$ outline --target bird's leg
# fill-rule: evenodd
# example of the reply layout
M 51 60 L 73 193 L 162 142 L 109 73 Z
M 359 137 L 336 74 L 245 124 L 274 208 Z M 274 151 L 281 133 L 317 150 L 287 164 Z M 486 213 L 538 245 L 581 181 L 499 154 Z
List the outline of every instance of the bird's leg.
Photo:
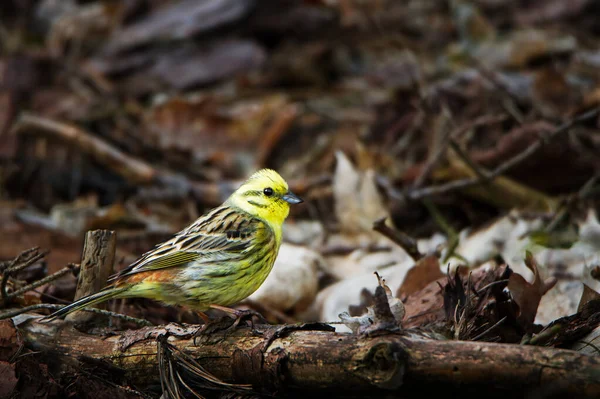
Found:
M 209 308 L 220 310 L 232 316 L 235 320 L 235 321 L 231 328 L 235 328 L 242 321 L 249 320 L 254 328 L 252 321 L 252 316 L 256 316 L 261 324 L 268 324 L 267 320 L 259 313 L 253 310 L 248 309 L 246 310 L 241 310 L 225 307 L 220 305 L 212 304 Z
M 205 325 L 208 325 L 211 321 L 209 317 L 206 313 L 200 311 L 196 311 L 196 314 L 203 320 Z
M 217 305 L 210 305 L 210 308 L 216 309 L 224 312 L 228 315 L 216 320 L 207 320 L 205 324 L 197 331 L 194 338 L 194 342 L 196 343 L 196 338 L 202 336 L 206 337 L 216 332 L 224 332 L 227 336 L 227 333 L 232 332 L 239 326 L 240 322 L 249 320 L 251 322 L 251 326 L 254 332 L 254 326 L 252 322 L 252 316 L 256 316 L 260 319 L 261 323 L 268 324 L 267 322 L 261 314 L 252 310 L 239 310 Z

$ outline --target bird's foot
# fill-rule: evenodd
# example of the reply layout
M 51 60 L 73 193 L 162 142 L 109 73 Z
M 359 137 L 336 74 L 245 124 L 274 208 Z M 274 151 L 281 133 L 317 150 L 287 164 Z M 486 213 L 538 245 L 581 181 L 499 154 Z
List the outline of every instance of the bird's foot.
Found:
M 259 324 L 268 324 L 267 320 L 259 313 L 253 310 L 241 310 L 229 308 L 217 305 L 211 305 L 211 308 L 217 309 L 227 313 L 227 315 L 215 320 L 205 320 L 205 324 L 200 328 L 194 336 L 194 344 L 197 338 L 210 336 L 216 333 L 220 333 L 220 337 L 225 338 L 236 330 L 242 322 L 248 322 L 254 333 L 255 331 L 253 317 L 255 317 L 259 320 Z
M 241 322 L 245 321 L 249 322 L 251 328 L 254 328 L 253 316 L 259 320 L 258 324 L 268 324 L 268 321 L 261 314 L 256 311 L 250 309 L 240 310 L 226 307 L 218 305 L 210 305 L 211 308 L 220 310 L 226 313 L 232 317 L 234 321 L 230 328 L 236 328 Z

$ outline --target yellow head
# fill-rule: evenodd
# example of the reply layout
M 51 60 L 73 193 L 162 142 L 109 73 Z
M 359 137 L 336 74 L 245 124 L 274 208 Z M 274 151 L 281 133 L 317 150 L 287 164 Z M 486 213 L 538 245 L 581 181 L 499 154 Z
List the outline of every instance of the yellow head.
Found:
M 276 172 L 270 169 L 263 169 L 256 172 L 233 193 L 226 202 L 266 222 L 279 233 L 282 225 L 289 212 L 289 205 L 304 202 L 298 197 L 289 191 L 287 182 Z

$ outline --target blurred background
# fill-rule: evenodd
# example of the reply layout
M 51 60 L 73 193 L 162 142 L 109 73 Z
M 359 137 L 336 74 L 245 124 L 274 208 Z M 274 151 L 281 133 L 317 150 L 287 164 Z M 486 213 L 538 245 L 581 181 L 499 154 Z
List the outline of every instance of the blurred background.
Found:
M 378 281 L 372 274 L 377 270 L 406 305 L 408 319 L 427 313 L 421 297 L 411 304 L 410 298 L 458 264 L 470 267 L 505 263 L 532 281 L 533 275 L 522 261 L 528 249 L 538 257 L 545 278 L 554 277 L 559 283 L 544 296 L 537 318 L 542 324 L 575 311 L 584 285 L 600 288 L 592 276 L 600 240 L 596 210 L 598 203 L 596 178 L 600 165 L 600 139 L 596 109 L 600 101 L 600 2 L 592 0 L 201 0 L 128 0 L 122 1 L 2 0 L 0 10 L 0 260 L 11 259 L 27 248 L 36 246 L 51 252 L 19 280 L 31 281 L 79 261 L 85 232 L 91 229 L 117 230 L 117 270 L 223 201 L 252 172 L 265 166 L 279 171 L 306 203 L 294 208 L 285 228 L 285 243 L 271 277 L 246 305 L 261 311 L 272 321 L 337 320 L 338 313 L 362 307 Z M 148 301 L 136 300 L 112 308 L 159 322 L 173 320 L 196 321 L 186 310 L 158 308 Z M 68 275 L 29 294 L 24 303 L 71 301 L 77 276 Z M 433 254 L 440 262 L 413 274 L 415 257 L 389 238 L 400 230 L 415 241 L 420 254 Z M 384 218 L 387 224 L 374 232 L 373 223 Z

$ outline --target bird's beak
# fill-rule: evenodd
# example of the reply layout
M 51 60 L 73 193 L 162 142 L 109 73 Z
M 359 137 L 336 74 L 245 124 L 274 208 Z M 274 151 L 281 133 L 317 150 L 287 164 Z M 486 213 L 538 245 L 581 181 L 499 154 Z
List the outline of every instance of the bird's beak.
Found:
M 287 202 L 291 204 L 298 204 L 304 202 L 301 198 L 289 191 L 284 195 L 283 194 L 282 199 Z

